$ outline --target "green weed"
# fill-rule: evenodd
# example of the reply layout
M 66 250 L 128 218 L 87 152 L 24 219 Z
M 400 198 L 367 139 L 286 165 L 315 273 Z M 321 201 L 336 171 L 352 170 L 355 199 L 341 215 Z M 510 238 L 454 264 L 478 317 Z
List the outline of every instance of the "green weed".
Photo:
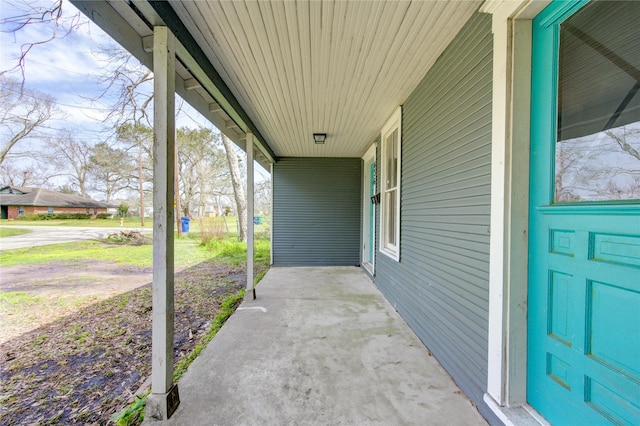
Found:
M 246 261 L 247 251 L 247 243 L 228 239 L 216 240 L 215 238 L 205 245 L 206 249 L 212 254 L 214 258 L 221 262 L 232 264 L 236 266 Z M 258 262 L 262 262 L 266 261 L 267 264 L 270 254 L 270 244 L 268 240 L 258 240 L 254 242 L 254 259 Z
M 120 310 L 124 309 L 129 302 L 131 294 L 126 293 L 121 296 L 121 300 L 119 302 L 117 306 L 119 310 Z
M 34 296 L 22 291 L 16 292 L 10 292 L 0 293 L 0 302 L 4 302 L 13 305 L 17 305 L 24 304 L 29 305 L 34 304 L 41 301 L 43 299 L 38 296 Z
M 75 341 L 80 344 L 86 343 L 87 339 L 91 333 L 88 331 L 81 332 L 83 329 L 82 325 L 74 325 L 67 330 L 67 337 Z
M 38 346 L 45 342 L 47 339 L 47 335 L 39 335 L 34 339 L 33 344 L 34 346 Z
M 244 296 L 244 289 L 227 298 L 221 303 L 220 310 L 214 319 L 202 342 L 196 345 L 192 351 L 175 365 L 174 370 L 174 382 L 177 382 L 182 375 L 186 372 L 189 366 L 217 333 L 232 314 L 241 302 Z M 140 424 L 144 419 L 144 412 L 146 400 L 151 391 L 147 391 L 133 403 L 124 410 L 113 415 L 110 420 L 118 426 L 130 426 Z

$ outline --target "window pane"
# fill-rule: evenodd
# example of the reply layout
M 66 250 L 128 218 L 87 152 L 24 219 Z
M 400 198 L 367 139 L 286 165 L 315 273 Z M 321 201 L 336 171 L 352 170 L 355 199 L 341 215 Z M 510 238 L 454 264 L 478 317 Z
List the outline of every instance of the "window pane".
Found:
M 640 82 L 640 24 L 640 2 L 616 2 L 594 1 L 566 20 L 560 27 L 559 79 L 558 84 L 558 123 L 555 172 L 555 202 L 584 201 L 596 201 L 640 198 Z
M 387 201 L 386 206 L 387 204 L 387 221 L 386 225 L 387 229 L 387 243 L 392 245 L 396 245 L 395 225 L 396 217 L 396 191 L 394 190 L 386 193 Z
M 386 188 L 388 189 L 396 187 L 397 183 L 397 134 L 398 130 L 396 129 L 386 138 L 386 167 Z

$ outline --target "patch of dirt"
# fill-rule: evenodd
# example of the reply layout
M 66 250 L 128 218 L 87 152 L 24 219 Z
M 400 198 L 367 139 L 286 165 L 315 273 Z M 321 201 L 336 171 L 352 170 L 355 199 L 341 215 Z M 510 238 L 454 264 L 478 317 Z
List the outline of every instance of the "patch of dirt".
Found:
M 119 265 L 113 262 L 101 261 L 68 261 L 38 265 L 3 267 L 0 279 L 0 293 L 17 293 L 24 294 L 22 303 L 10 303 L 10 300 L 0 300 L 0 344 L 77 311 L 86 306 L 131 290 L 148 283 L 152 280 L 152 267 L 142 268 L 133 266 Z
M 151 372 L 151 336 L 152 296 L 151 285 L 147 284 L 82 308 L 76 312 L 0 344 L 0 425 L 32 424 L 107 424 L 113 414 L 122 410 L 133 398 L 137 391 L 149 386 L 148 378 Z M 175 274 L 175 329 L 174 352 L 176 361 L 187 355 L 204 336 L 206 330 L 218 312 L 221 301 L 245 287 L 243 268 L 232 268 L 209 262 L 205 262 Z M 66 280 L 56 279 L 50 286 L 64 292 Z M 131 275 L 124 274 L 133 283 L 137 274 L 147 271 L 132 271 Z M 51 266 L 52 274 L 62 266 Z M 107 279 L 100 286 L 108 287 Z M 72 280 L 72 275 L 67 275 L 67 282 Z M 90 275 L 85 271 L 77 271 L 85 275 Z M 3 267 L 3 283 L 6 271 Z M 97 262 L 96 268 L 104 267 Z M 258 271 L 267 267 L 259 266 Z

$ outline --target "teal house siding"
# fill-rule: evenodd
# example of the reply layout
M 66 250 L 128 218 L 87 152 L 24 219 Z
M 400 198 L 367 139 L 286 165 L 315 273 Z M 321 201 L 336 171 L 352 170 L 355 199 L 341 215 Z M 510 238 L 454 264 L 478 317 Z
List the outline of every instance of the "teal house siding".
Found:
M 492 36 L 490 15 L 475 14 L 430 70 L 403 106 L 402 133 L 401 232 L 400 262 L 396 262 L 381 252 L 377 252 L 375 282 L 390 302 L 467 395 L 472 399 L 487 418 L 493 417 L 482 401 L 487 388 L 487 347 L 488 331 L 490 188 L 492 69 Z
M 360 254 L 361 222 L 361 160 L 357 158 L 282 158 L 273 166 L 273 230 L 272 245 L 274 266 L 342 266 L 359 264 Z

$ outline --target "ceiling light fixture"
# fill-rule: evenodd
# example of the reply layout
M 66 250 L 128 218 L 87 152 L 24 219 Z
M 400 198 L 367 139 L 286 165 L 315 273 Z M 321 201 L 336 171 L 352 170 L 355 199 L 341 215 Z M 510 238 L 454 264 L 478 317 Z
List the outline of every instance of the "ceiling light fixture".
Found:
M 313 136 L 315 144 L 324 144 L 327 135 L 324 133 L 314 133 Z

